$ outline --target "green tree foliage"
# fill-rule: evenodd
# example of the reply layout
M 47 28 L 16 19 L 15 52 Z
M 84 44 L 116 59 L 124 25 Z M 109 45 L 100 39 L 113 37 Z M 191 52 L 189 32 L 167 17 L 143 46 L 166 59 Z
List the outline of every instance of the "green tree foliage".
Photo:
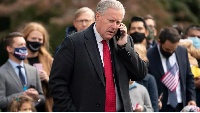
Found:
M 0 39 L 10 32 L 17 31 L 22 28 L 25 23 L 29 22 L 34 21 L 42 23 L 47 29 L 50 36 L 51 53 L 53 54 L 56 48 L 61 42 L 65 36 L 65 30 L 67 26 L 72 25 L 73 13 L 79 8 L 85 6 L 89 7 L 95 10 L 97 2 L 100 0 L 0 0 Z M 200 0 L 120 0 L 126 8 L 126 14 L 124 22 L 127 26 L 132 16 L 144 16 L 147 14 L 152 14 L 155 18 L 157 22 L 157 26 L 158 30 L 163 27 L 170 26 L 175 23 L 183 23 L 192 24 L 190 23 L 199 24 L 200 22 Z M 0 54 L 5 54 L 4 52 Z

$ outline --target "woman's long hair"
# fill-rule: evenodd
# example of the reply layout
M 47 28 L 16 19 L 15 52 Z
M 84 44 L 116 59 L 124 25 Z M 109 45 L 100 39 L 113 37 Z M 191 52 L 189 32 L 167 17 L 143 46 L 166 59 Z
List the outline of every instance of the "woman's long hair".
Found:
M 27 40 L 27 39 L 29 35 L 32 31 L 38 31 L 42 33 L 43 37 L 43 41 L 42 45 L 39 50 L 39 56 L 38 54 L 39 61 L 43 66 L 44 71 L 46 71 L 47 75 L 50 75 L 51 66 L 52 66 L 53 59 L 50 53 L 48 52 L 49 48 L 49 37 L 47 31 L 43 26 L 42 24 L 35 22 L 31 22 L 27 24 L 22 31 L 22 32 L 24 35 L 25 40 Z M 48 93 L 48 83 L 47 83 L 43 81 L 42 82 L 42 86 L 43 92 L 46 98 L 45 107 L 46 105 L 46 111 L 51 112 L 52 112 L 52 106 L 53 102 L 52 97 L 51 99 Z M 27 59 L 25 59 L 24 63 L 29 63 Z

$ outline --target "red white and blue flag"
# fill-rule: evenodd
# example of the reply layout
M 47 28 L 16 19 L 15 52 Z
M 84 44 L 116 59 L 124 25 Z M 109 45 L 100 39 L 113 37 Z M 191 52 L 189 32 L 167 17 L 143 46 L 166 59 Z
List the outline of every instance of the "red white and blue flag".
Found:
M 179 69 L 176 63 L 175 63 L 167 73 L 161 78 L 161 82 L 171 91 L 173 91 L 171 92 L 175 91 L 177 86 L 178 86 L 179 80 Z

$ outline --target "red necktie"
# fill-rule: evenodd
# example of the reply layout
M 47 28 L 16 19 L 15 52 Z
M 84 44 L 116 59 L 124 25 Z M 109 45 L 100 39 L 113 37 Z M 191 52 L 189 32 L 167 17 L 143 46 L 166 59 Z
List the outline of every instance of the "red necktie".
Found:
M 102 40 L 103 46 L 103 56 L 104 66 L 104 70 L 106 81 L 106 94 L 105 109 L 106 112 L 116 112 L 116 97 L 115 88 L 112 69 L 111 57 L 109 48 L 107 43 L 106 40 Z

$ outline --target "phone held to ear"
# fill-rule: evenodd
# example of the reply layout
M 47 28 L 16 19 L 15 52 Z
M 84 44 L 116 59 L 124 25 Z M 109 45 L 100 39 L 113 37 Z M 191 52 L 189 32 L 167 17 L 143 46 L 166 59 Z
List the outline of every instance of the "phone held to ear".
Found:
M 121 32 L 119 28 L 118 28 L 117 32 L 115 36 L 117 41 L 118 41 L 121 36 Z

